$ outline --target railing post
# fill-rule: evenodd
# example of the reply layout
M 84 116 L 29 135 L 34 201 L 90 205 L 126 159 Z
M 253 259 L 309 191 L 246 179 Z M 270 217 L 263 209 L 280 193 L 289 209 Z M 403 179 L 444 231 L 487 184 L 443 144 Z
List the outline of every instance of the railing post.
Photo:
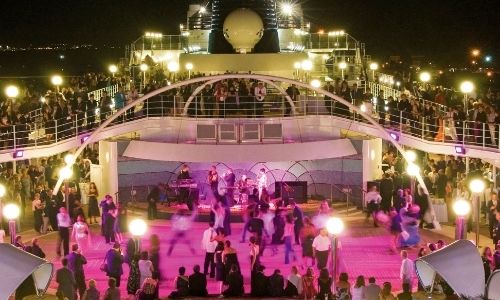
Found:
M 485 127 L 486 123 L 483 122 L 482 125 L 482 139 L 483 149 L 485 146 L 485 139 L 486 135 L 485 132 L 486 134 Z
M 420 120 L 422 120 L 421 125 L 422 123 L 422 132 L 421 130 L 422 136 L 421 135 L 422 140 L 425 139 L 425 117 L 421 117 L 423 118 Z
M 402 124 L 403 120 L 402 111 L 400 111 L 400 116 L 399 120 L 400 118 L 399 122 L 400 120 L 399 125 L 399 129 L 401 135 L 403 127 L 403 122 Z
M 176 106 L 176 95 L 173 95 L 173 103 L 174 101 L 173 109 L 174 111 L 173 112 L 175 118 L 177 113 L 176 112 L 177 107 Z
M 16 149 L 16 125 L 13 125 L 13 148 Z
M 34 125 L 34 129 L 35 135 L 34 133 L 35 140 L 34 138 L 35 142 L 35 147 L 37 147 L 37 140 L 39 135 L 38 133 L 37 126 L 37 122 L 35 122 Z
M 75 137 L 78 137 L 78 114 L 76 114 L 75 117 Z
M 58 127 L 57 125 L 58 121 L 56 118 L 55 122 L 55 126 L 54 130 L 55 134 L 55 142 L 57 142 L 58 138 Z

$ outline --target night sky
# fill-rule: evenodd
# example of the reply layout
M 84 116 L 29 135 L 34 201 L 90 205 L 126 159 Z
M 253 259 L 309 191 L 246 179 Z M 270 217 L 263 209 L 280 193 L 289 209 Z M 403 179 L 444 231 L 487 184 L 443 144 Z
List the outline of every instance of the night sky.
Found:
M 325 30 L 343 29 L 358 39 L 366 43 L 368 53 L 377 58 L 384 58 L 390 55 L 424 55 L 431 59 L 443 62 L 465 62 L 470 49 L 477 47 L 499 59 L 500 27 L 500 0 L 314 0 L 302 0 L 306 18 L 310 20 L 315 30 L 321 28 Z M 3 0 L 0 5 L 0 44 L 6 44 L 23 46 L 31 44 L 40 45 L 51 43 L 77 43 L 108 44 L 122 46 L 134 40 L 146 31 L 157 31 L 166 34 L 178 34 L 178 25 L 185 20 L 188 1 L 183 0 L 19 0 Z

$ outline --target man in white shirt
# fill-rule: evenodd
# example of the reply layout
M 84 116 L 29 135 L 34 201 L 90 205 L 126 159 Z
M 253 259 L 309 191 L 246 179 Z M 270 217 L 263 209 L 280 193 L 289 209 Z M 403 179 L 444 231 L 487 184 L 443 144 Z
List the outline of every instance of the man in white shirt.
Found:
M 365 287 L 365 300 L 379 300 L 379 295 L 381 290 L 380 286 L 375 283 L 375 279 L 374 277 L 370 277 L 368 280 L 369 284 Z
M 209 224 L 209 228 L 204 231 L 202 241 L 202 249 L 205 250 L 204 270 L 204 274 L 207 276 L 209 264 L 210 266 L 210 278 L 215 278 L 215 261 L 214 256 L 217 245 L 217 241 L 212 239 L 217 235 L 214 226 L 214 222 L 210 220 Z
M 255 101 L 256 99 L 255 106 L 255 113 L 256 117 L 262 117 L 263 115 L 263 104 L 266 94 L 267 96 L 267 91 L 262 82 L 259 82 L 257 86 L 255 87 L 254 91 Z
M 63 250 L 64 256 L 68 255 L 69 253 L 69 229 L 71 225 L 71 220 L 69 215 L 67 212 L 65 207 L 60 207 L 58 215 L 57 213 L 58 231 L 59 235 L 56 252 L 58 256 L 61 256 L 61 243 L 63 246 Z
M 365 196 L 366 201 L 367 205 L 367 212 L 366 219 L 368 220 L 369 216 L 371 215 L 373 219 L 374 225 L 374 227 L 378 227 L 377 222 L 377 214 L 380 209 L 380 204 L 382 200 L 382 198 L 380 194 L 377 190 L 377 186 L 373 185 L 370 190 Z
M 408 283 L 412 288 L 412 281 L 414 270 L 413 262 L 412 260 L 408 258 L 408 254 L 406 250 L 402 250 L 401 253 L 402 261 L 400 271 L 400 278 L 402 279 L 402 283 Z
M 328 236 L 326 228 L 322 228 L 319 235 L 314 238 L 312 246 L 313 248 L 313 256 L 316 258 L 318 271 L 319 270 L 325 268 L 327 264 L 329 251 L 331 246 L 331 241 L 329 237 Z

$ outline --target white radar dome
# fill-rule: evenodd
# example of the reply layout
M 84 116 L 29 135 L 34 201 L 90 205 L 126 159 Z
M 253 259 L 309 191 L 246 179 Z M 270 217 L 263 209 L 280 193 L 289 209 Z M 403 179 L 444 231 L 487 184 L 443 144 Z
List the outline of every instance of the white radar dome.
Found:
M 262 37 L 264 26 L 261 17 L 253 10 L 245 8 L 241 8 L 235 10 L 228 15 L 225 20 L 223 26 L 224 36 L 238 53 L 244 53 L 251 52 L 254 47 Z

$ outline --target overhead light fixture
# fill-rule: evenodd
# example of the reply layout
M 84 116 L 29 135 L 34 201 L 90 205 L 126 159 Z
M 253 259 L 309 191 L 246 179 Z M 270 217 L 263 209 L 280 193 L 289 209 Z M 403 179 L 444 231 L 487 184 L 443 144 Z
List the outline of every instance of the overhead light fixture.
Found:
M 13 158 L 22 158 L 24 155 L 24 150 L 18 150 L 13 153 Z
M 455 146 L 455 150 L 456 154 L 465 155 L 466 151 L 466 149 L 462 146 Z

